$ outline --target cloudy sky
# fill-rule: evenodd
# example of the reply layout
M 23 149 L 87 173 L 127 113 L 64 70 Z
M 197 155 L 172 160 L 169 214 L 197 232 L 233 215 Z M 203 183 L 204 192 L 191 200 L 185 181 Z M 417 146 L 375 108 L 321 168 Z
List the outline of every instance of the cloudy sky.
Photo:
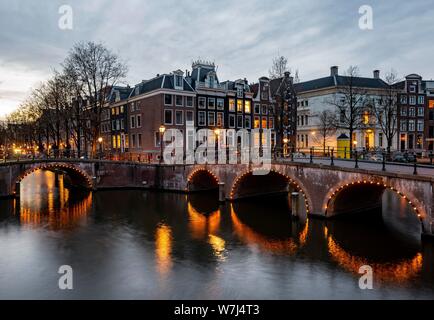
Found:
M 103 43 L 117 53 L 128 64 L 130 71 L 126 81 L 131 85 L 160 73 L 189 69 L 193 59 L 201 58 L 216 62 L 220 80 L 247 78 L 251 83 L 263 75 L 267 75 L 273 57 L 279 54 L 287 57 L 293 69 L 298 69 L 302 81 L 328 75 L 330 65 L 339 65 L 342 71 L 350 65 L 358 65 L 363 76 L 371 76 L 373 70 L 378 68 L 384 72 L 393 68 L 402 76 L 411 73 L 418 73 L 428 79 L 434 78 L 434 64 L 432 60 L 434 52 L 434 8 L 432 0 L 350 0 L 257 0 L 129 0 L 117 1 L 89 0 L 36 1 L 14 0 L 0 0 L 0 116 L 8 113 L 18 106 L 38 83 L 49 77 L 51 70 L 59 67 L 73 43 L 90 40 Z M 373 8 L 374 30 L 360 30 L 359 25 L 359 7 L 363 5 L 369 5 Z M 59 8 L 63 5 L 70 5 L 73 15 L 73 30 L 63 30 L 59 28 Z

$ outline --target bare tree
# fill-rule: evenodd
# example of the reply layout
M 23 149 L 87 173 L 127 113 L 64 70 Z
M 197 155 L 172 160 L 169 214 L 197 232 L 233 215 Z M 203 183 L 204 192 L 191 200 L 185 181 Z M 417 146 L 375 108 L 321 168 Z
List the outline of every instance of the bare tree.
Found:
M 322 110 L 318 115 L 318 120 L 317 124 L 318 128 L 318 136 L 314 136 L 320 141 L 323 148 L 323 152 L 325 155 L 326 151 L 326 149 L 327 139 L 335 134 L 337 130 L 336 127 L 337 119 L 336 114 L 334 111 L 330 110 Z
M 269 71 L 269 75 L 270 79 L 274 79 L 281 78 L 284 76 L 285 72 L 289 72 L 290 70 L 288 66 L 288 61 L 286 57 L 282 56 L 278 56 L 273 59 L 272 65 Z
M 359 75 L 358 66 L 350 66 L 343 77 L 339 77 L 342 79 L 342 83 L 338 83 L 338 87 L 337 92 L 331 100 L 327 101 L 329 104 L 335 106 L 339 117 L 335 127 L 338 129 L 343 129 L 348 131 L 352 143 L 353 133 L 363 125 L 362 118 L 363 113 L 366 109 L 365 103 L 367 99 L 367 90 L 357 85 L 356 79 Z M 354 144 L 350 143 L 350 154 L 352 154 Z
M 85 97 L 88 102 L 84 112 L 86 119 L 86 128 L 89 132 L 89 136 L 92 152 L 96 152 L 97 141 L 100 131 L 101 117 L 104 106 L 108 101 L 107 99 L 111 88 L 124 78 L 126 77 L 127 67 L 124 63 L 120 61 L 119 57 L 101 44 L 91 42 L 79 43 L 73 47 L 64 63 L 66 69 L 76 75 L 80 88 L 82 92 L 80 96 Z
M 386 75 L 385 81 L 387 85 L 384 95 L 383 93 L 378 99 L 372 99 L 372 112 L 375 117 L 376 121 L 385 137 L 387 142 L 387 153 L 390 154 L 391 149 L 394 138 L 398 131 L 398 122 L 397 118 L 398 114 L 398 91 L 396 85 L 399 80 L 396 71 L 392 70 Z

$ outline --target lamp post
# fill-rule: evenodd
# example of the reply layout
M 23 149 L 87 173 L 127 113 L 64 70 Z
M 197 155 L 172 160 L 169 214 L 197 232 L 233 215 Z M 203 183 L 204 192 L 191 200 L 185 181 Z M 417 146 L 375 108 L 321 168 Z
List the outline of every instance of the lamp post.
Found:
M 164 125 L 162 125 L 159 127 L 160 137 L 160 158 L 159 162 L 161 165 L 163 158 L 163 136 L 166 129 Z
M 283 140 L 284 145 L 283 148 L 283 152 L 284 158 L 287 154 L 288 152 L 287 148 L 288 150 L 288 140 L 289 142 L 288 138 L 285 137 Z
M 101 137 L 98 138 L 99 148 L 99 159 L 103 158 L 102 157 L 102 146 L 103 138 Z
M 215 162 L 217 165 L 218 161 L 218 146 L 220 133 L 220 129 L 216 128 L 215 130 L 214 128 L 215 140 Z

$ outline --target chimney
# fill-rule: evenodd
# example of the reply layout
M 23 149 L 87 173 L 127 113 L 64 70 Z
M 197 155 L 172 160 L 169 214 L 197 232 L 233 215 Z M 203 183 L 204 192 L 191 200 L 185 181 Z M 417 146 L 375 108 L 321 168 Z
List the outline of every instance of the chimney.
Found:
M 287 78 L 289 78 L 290 74 L 290 72 L 289 71 L 285 71 L 284 73 L 284 77 Z
M 330 76 L 337 76 L 338 74 L 338 66 L 333 66 L 329 69 L 331 70 Z
M 380 79 L 380 70 L 375 70 L 374 69 L 373 74 L 374 79 Z

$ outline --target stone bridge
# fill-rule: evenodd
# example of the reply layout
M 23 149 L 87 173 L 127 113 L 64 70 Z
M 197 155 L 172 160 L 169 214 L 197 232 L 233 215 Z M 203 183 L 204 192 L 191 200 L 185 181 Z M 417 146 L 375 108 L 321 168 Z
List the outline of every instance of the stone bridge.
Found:
M 422 232 L 429 235 L 433 234 L 434 201 L 433 196 L 434 177 L 430 175 L 416 175 L 408 173 L 349 168 L 341 166 L 298 162 L 277 162 L 272 164 L 270 172 L 266 174 L 257 166 L 244 164 L 227 165 L 168 165 L 146 164 L 134 162 L 120 162 L 100 160 L 41 160 L 39 161 L 26 161 L 0 164 L 0 196 L 19 196 L 20 183 L 26 176 L 39 169 L 51 170 L 64 172 L 72 184 L 92 190 L 98 190 L 114 188 L 133 188 L 156 189 L 185 192 L 193 192 L 210 189 L 219 189 L 221 199 L 232 201 L 244 198 L 274 193 L 293 192 L 298 193 L 295 212 L 324 217 L 331 217 L 338 214 L 361 211 L 381 206 L 381 201 L 384 190 L 389 189 L 408 202 L 421 223 Z

